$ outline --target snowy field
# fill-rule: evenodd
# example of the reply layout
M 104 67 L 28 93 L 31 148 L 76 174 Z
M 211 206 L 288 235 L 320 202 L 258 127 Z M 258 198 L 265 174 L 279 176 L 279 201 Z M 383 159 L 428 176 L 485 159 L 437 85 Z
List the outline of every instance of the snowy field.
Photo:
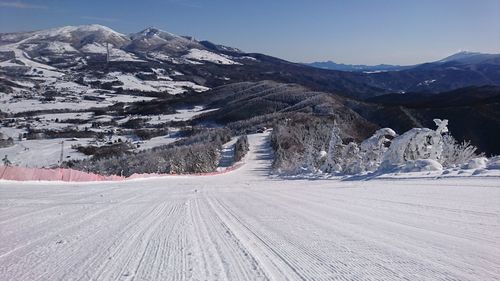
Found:
M 202 114 L 218 110 L 219 109 L 206 109 L 202 106 L 194 106 L 196 107 L 185 109 L 180 109 L 176 110 L 176 113 L 172 114 L 153 115 L 149 115 L 152 119 L 147 123 L 152 124 L 159 124 L 172 121 L 187 121 L 192 119 Z
M 81 138 L 77 139 L 65 138 L 26 140 L 18 141 L 19 134 L 27 132 L 26 130 L 11 127 L 7 127 L 0 125 L 0 133 L 7 137 L 12 137 L 14 140 L 14 145 L 8 147 L 0 148 L 0 158 L 7 157 L 12 164 L 23 167 L 36 168 L 56 166 L 59 164 L 61 149 L 61 142 L 64 141 L 63 157 L 63 161 L 83 159 L 89 157 L 71 147 L 78 145 L 84 146 L 91 145 L 99 145 L 91 138 Z M 49 129 L 53 130 L 68 129 L 75 129 L 84 130 L 89 127 L 93 131 L 104 131 L 113 127 L 91 128 L 91 121 L 96 121 L 107 122 L 111 121 L 115 117 L 108 115 L 101 115 L 93 118 L 93 112 L 72 112 L 70 113 L 58 113 L 35 115 L 38 121 L 32 120 L 29 121 L 30 127 L 34 129 Z M 178 135 L 179 129 L 172 126 L 169 130 L 169 134 L 152 138 L 147 140 L 138 141 L 136 136 L 132 135 L 115 135 L 106 141 L 110 141 L 114 142 L 120 140 L 133 142 L 140 145 L 137 150 L 145 150 L 164 145 L 170 144 L 183 138 Z M 172 121 L 188 121 L 202 114 L 217 110 L 219 109 L 206 109 L 202 106 L 195 106 L 191 108 L 177 109 L 175 114 L 147 115 L 149 119 L 148 124 L 160 124 Z M 60 122 L 68 119 L 72 119 L 87 120 L 87 123 L 77 124 L 66 123 Z M 120 125 L 131 119 L 131 115 L 117 121 Z M 16 119 L 21 122 L 28 122 L 26 118 L 21 117 Z M 59 122 L 54 122 L 57 118 Z
M 249 137 L 251 151 L 242 167 L 232 172 L 215 176 L 177 176 L 110 183 L 71 184 L 67 183 L 28 183 L 0 182 L 0 280 L 392 280 L 498 280 L 500 273 L 500 181 L 496 178 L 459 178 L 403 180 L 391 179 L 364 181 L 313 180 L 281 180 L 268 177 L 270 161 L 269 149 L 262 134 Z
M 31 140 L 25 140 L 21 142 L 17 142 L 12 146 L 4 148 L 0 148 L 0 154 L 2 158 L 7 156 L 9 160 L 17 166 L 33 168 L 40 167 L 50 167 L 59 164 L 61 153 L 61 148 L 63 148 L 63 161 L 82 159 L 88 157 L 72 148 L 73 145 L 86 145 L 93 139 L 86 138 L 78 139 L 73 141 L 63 138 L 57 138 L 55 139 Z

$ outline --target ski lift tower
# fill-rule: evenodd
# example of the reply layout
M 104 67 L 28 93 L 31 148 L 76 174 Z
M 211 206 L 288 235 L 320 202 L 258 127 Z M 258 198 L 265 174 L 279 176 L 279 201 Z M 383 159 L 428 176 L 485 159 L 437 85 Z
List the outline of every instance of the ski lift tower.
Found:
M 106 56 L 106 60 L 107 64 L 109 64 L 110 58 L 109 42 L 106 42 L 106 52 L 107 50 Z
M 60 153 L 59 166 L 61 166 L 63 162 L 64 150 L 64 141 L 65 140 L 61 141 L 61 149 Z

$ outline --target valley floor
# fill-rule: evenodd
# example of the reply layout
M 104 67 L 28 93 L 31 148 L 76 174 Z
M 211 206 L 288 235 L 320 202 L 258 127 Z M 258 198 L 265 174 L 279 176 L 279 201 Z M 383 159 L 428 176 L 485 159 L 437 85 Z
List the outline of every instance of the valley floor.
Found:
M 500 278 L 500 182 L 497 178 L 463 178 L 404 180 L 341 181 L 335 180 L 281 180 L 268 177 L 270 157 L 264 134 L 250 137 L 251 151 L 244 166 L 230 173 L 213 176 L 178 176 L 117 182 L 77 184 L 0 182 L 0 280 L 302 280 L 492 280 Z

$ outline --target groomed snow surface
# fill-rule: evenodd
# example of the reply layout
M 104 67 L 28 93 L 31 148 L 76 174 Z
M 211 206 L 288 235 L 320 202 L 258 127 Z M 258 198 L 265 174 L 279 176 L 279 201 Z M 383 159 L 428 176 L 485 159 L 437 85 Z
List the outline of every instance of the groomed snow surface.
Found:
M 322 180 L 282 180 L 269 177 L 270 153 L 264 134 L 249 137 L 251 150 L 242 167 L 230 173 L 214 176 L 175 176 L 110 183 L 79 184 L 57 183 L 30 183 L 0 182 L 0 280 L 344 280 L 494 280 L 500 277 L 500 182 L 498 178 L 466 178 L 352 181 Z

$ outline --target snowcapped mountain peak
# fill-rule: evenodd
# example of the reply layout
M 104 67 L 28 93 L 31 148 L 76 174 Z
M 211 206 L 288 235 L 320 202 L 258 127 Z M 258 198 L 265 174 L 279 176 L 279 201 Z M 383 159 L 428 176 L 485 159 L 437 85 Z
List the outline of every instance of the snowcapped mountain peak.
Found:
M 60 37 L 64 37 L 68 38 L 76 36 L 95 34 L 99 34 L 107 36 L 121 37 L 125 38 L 126 36 L 108 27 L 102 25 L 94 24 L 89 25 L 73 26 L 66 26 L 37 31 L 33 32 L 33 35 L 40 39 L 45 38 Z
M 485 54 L 477 52 L 475 52 L 460 50 L 462 51 L 460 51 L 445 58 L 439 61 L 440 62 L 458 61 L 469 58 L 474 56 L 485 55 Z
M 121 34 L 106 26 L 98 24 L 88 24 L 88 25 L 68 26 L 64 26 L 59 28 L 60 30 L 65 29 L 67 29 L 73 31 L 92 32 L 99 31 L 103 31 Z
M 158 34 L 163 31 L 161 30 L 153 27 L 149 27 L 140 32 L 142 35 L 147 36 L 153 36 Z
M 153 27 L 149 27 L 143 30 L 136 34 L 144 36 L 149 37 L 160 34 L 161 33 L 166 33 L 166 32 L 157 28 Z
M 491 60 L 497 60 L 500 58 L 500 54 L 492 54 L 476 52 L 466 51 L 461 51 L 457 53 L 456 53 L 441 60 L 437 61 L 437 63 L 447 63 L 452 62 L 464 64 L 471 64 L 480 63 L 488 61 L 495 63 L 495 62 Z
M 130 37 L 132 41 L 128 47 L 131 49 L 142 51 L 162 50 L 168 53 L 175 52 L 183 52 L 189 49 L 194 48 L 204 48 L 196 40 L 177 35 L 154 27 L 149 27 L 137 33 L 131 34 Z
M 106 26 L 101 25 L 97 24 L 90 24 L 92 25 L 87 25 L 77 26 L 75 31 L 86 32 L 101 32 L 125 37 L 125 35 L 114 30 Z
M 61 45 L 61 43 L 68 44 L 77 49 L 84 45 L 88 44 L 99 43 L 99 44 L 110 43 L 116 46 L 123 46 L 131 40 L 128 37 L 108 27 L 95 24 L 90 25 L 72 26 L 66 26 L 41 30 L 37 31 L 17 33 L 7 34 L 0 34 L 0 41 L 10 42 L 20 44 L 42 45 L 55 43 Z
M 179 39 L 181 37 L 172 33 L 153 27 L 149 27 L 137 33 L 131 35 L 131 39 L 134 40 L 148 39 L 155 38 L 155 37 L 160 39 L 167 40 Z

